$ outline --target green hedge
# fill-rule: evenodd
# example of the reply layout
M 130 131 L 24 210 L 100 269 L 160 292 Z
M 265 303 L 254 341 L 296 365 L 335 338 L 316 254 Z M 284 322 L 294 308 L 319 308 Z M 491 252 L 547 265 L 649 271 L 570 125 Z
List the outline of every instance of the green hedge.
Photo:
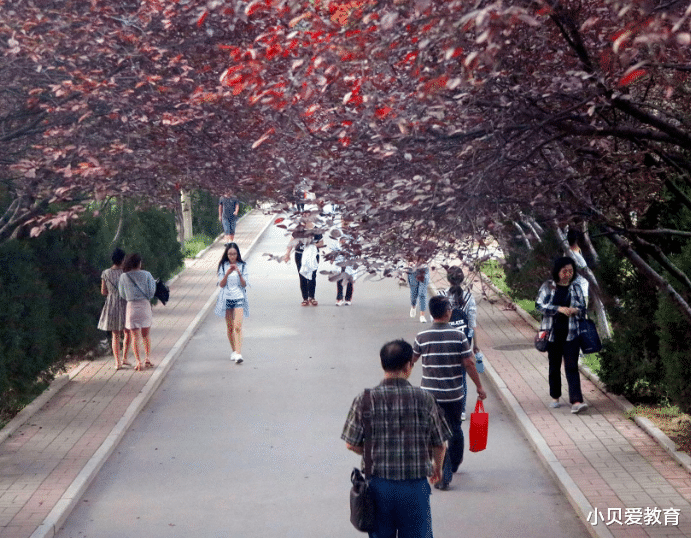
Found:
M 140 208 L 133 202 L 125 202 L 122 233 L 117 245 L 112 243 L 120 218 L 120 207 L 114 202 L 101 209 L 98 216 L 88 216 L 61 230 L 46 231 L 37 238 L 12 240 L 0 245 L 0 334 L 0 414 L 12 413 L 40 386 L 45 384 L 67 354 L 82 353 L 94 347 L 107 335 L 96 328 L 104 300 L 100 293 L 100 273 L 111 265 L 110 256 L 116 245 L 128 252 L 138 252 L 142 255 L 144 268 L 165 281 L 184 263 L 181 247 L 177 240 L 174 214 L 158 208 Z

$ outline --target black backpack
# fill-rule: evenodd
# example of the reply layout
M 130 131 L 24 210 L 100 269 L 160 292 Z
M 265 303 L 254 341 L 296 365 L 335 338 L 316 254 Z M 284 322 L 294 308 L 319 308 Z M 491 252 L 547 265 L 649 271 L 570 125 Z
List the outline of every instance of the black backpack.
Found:
M 462 305 L 458 305 L 453 308 L 451 318 L 449 322 L 450 325 L 464 332 L 465 336 L 469 339 L 469 335 L 471 330 L 469 323 L 468 315 L 464 308 L 466 307 L 468 299 L 468 295 L 464 295 L 464 301 Z

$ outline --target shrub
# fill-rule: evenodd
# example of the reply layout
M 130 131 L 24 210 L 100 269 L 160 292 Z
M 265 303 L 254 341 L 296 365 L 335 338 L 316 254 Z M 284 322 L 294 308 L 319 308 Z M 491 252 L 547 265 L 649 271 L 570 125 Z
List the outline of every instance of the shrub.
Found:
M 0 310 L 0 399 L 5 407 L 20 398 L 23 393 L 33 390 L 58 356 L 57 324 L 51 323 L 51 292 L 43 280 L 41 272 L 37 270 L 33 254 L 26 244 L 15 239 L 0 245 L 0 302 L 3 306 Z

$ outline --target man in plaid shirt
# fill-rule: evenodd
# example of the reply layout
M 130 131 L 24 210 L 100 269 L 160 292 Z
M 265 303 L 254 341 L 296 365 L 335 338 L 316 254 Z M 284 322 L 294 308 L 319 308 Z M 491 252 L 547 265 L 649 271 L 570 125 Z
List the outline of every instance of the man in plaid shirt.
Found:
M 425 391 L 410 384 L 408 380 L 413 368 L 413 351 L 411 345 L 403 340 L 397 340 L 383 345 L 380 354 L 384 377 L 381 383 L 370 391 L 372 407 L 371 429 L 372 473 L 370 484 L 375 497 L 377 525 L 374 531 L 369 534 L 371 538 L 396 536 L 409 537 L 432 537 L 431 511 L 429 498 L 431 491 L 427 478 L 432 485 L 440 480 L 445 450 L 444 442 L 451 437 L 451 433 L 433 397 Z M 346 442 L 347 448 L 362 456 L 364 449 L 364 432 L 362 402 L 364 393 L 360 393 L 352 403 L 341 438 Z

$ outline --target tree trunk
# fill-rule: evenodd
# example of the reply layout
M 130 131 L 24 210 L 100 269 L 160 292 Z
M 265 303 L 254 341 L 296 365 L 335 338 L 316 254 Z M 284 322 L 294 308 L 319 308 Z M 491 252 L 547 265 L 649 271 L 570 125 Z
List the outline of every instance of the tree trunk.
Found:
M 192 214 L 192 200 L 189 191 L 181 190 L 181 195 L 180 193 L 182 216 L 183 234 L 183 240 L 186 241 L 193 237 Z
M 626 258 L 629 259 L 637 270 L 656 285 L 661 290 L 669 296 L 674 303 L 678 306 L 681 313 L 688 321 L 691 325 L 691 308 L 681 295 L 676 291 L 670 283 L 666 280 L 641 258 L 633 249 L 630 244 L 610 228 L 606 226 L 607 236 Z
M 118 225 L 114 236 L 111 242 L 111 245 L 117 246 L 118 240 L 119 242 L 121 236 L 124 223 L 124 203 L 122 197 L 117 197 L 117 204 L 119 211 L 119 216 Z

